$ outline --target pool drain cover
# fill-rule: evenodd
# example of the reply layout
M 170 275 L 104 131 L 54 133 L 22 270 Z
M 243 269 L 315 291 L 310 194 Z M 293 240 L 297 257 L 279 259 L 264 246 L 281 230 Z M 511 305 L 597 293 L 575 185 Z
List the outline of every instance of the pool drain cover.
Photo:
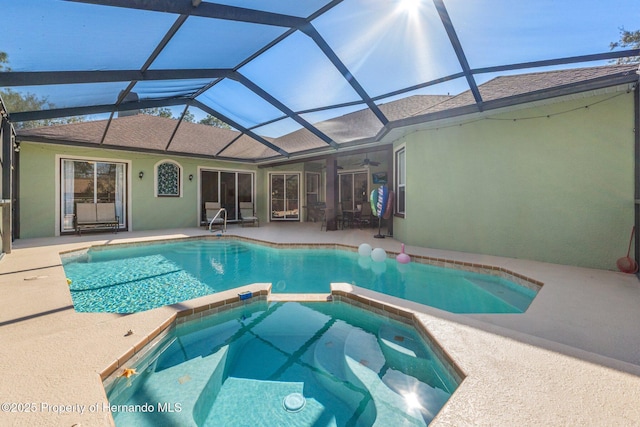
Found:
M 306 401 L 305 397 L 299 393 L 291 393 L 284 398 L 283 403 L 284 408 L 289 412 L 297 412 L 303 409 L 305 405 Z

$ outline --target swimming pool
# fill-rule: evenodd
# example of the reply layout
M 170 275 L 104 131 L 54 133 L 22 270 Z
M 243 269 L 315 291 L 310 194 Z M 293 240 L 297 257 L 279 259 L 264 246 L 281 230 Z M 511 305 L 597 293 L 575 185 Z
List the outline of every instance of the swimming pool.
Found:
M 412 326 L 342 303 L 269 303 L 256 302 L 199 320 L 177 325 L 136 367 L 137 374 L 127 378 L 120 376 L 106 388 L 116 426 L 194 425 L 199 426 L 391 426 L 419 426 L 429 424 L 460 383 L 451 368 Z
M 76 311 L 85 312 L 106 312 L 127 313 L 141 311 L 198 297 L 252 283 L 272 283 L 272 293 L 330 293 L 330 283 L 345 282 L 361 287 L 457 313 L 517 313 L 525 311 L 536 294 L 536 290 L 515 284 L 501 277 L 417 263 L 400 264 L 390 257 L 383 262 L 376 262 L 355 252 L 334 249 L 275 248 L 248 242 L 224 239 L 220 240 L 192 240 L 170 243 L 137 245 L 118 247 L 98 247 L 62 256 L 65 273 L 71 281 L 70 289 Z

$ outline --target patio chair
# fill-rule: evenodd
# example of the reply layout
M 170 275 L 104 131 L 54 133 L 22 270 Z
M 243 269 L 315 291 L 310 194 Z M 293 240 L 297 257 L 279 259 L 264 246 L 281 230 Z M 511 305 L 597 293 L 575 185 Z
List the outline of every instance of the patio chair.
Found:
M 93 229 L 91 230 L 110 229 L 117 233 L 119 225 L 119 218 L 116 213 L 115 203 L 111 202 L 106 203 L 76 203 L 75 226 L 77 234 L 81 234 L 82 230 Z
M 343 204 L 344 203 L 340 202 L 337 204 L 336 217 L 336 228 L 339 229 L 344 229 L 349 227 L 349 224 L 350 220 L 348 216 L 346 216 L 344 211 L 343 210 Z
M 226 230 L 227 216 L 226 209 L 222 208 L 219 202 L 205 202 L 205 212 L 207 223 L 208 223 L 209 231 L 213 231 L 215 227 L 223 232 L 227 231 Z
M 321 219 L 321 230 L 324 228 L 326 232 L 326 224 L 327 220 L 326 215 L 326 205 L 324 202 L 320 202 L 315 204 L 314 209 L 314 218 L 317 218 Z M 315 223 L 315 219 L 314 220 Z
M 370 227 L 372 223 L 372 212 L 370 203 L 366 202 L 363 202 L 361 210 L 356 215 L 354 219 L 355 224 L 360 228 L 366 227 Z
M 252 202 L 239 202 L 240 214 L 240 218 L 243 228 L 246 223 L 251 223 L 255 225 L 255 226 L 259 226 L 259 218 L 255 215 L 254 206 Z
M 342 209 L 342 204 L 340 201 L 336 206 L 334 219 L 336 230 L 344 229 L 346 224 L 348 224 L 349 218 L 345 214 Z M 322 215 L 321 230 L 328 231 L 327 224 L 327 212 L 324 203 L 321 211 Z

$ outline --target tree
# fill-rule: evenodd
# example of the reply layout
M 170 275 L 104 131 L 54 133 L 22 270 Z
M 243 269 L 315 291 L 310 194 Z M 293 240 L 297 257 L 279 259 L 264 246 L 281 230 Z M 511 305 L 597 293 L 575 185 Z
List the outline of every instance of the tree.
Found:
M 202 124 L 216 127 L 224 129 L 231 129 L 231 128 L 228 124 L 213 116 L 209 115 L 208 114 L 205 118 L 201 119 L 198 123 Z
M 52 103 L 45 97 L 40 97 L 31 93 L 21 93 L 8 89 L 0 90 L 0 94 L 10 114 L 12 112 L 37 111 L 51 109 L 56 106 Z M 75 116 L 62 118 L 45 119 L 21 122 L 13 122 L 15 129 L 28 129 L 41 127 L 84 122 L 85 116 Z
M 193 113 L 191 111 L 187 110 L 184 115 L 183 117 L 183 121 L 191 123 L 194 123 L 195 121 L 195 117 Z
M 8 55 L 4 52 L 0 51 L 0 71 L 11 71 L 11 69 L 5 64 L 8 64 Z
M 56 106 L 45 97 L 38 97 L 37 95 L 30 93 L 23 94 L 10 89 L 0 90 L 0 95 L 5 103 L 9 111 L 19 112 L 26 111 L 37 111 L 45 109 L 52 109 Z M 27 122 L 14 123 L 14 126 L 18 129 L 32 128 L 51 125 L 75 123 L 85 121 L 83 116 L 59 119 L 50 119 Z M 141 113 L 149 115 L 174 119 L 178 119 L 178 117 L 174 117 L 170 108 L 166 107 L 156 107 L 141 110 Z M 200 124 L 226 129 L 232 129 L 229 125 L 217 118 L 209 115 L 196 122 Z M 9 62 L 7 53 L 0 51 L 0 71 L 8 72 L 12 69 L 8 66 Z M 196 123 L 195 117 L 191 111 L 188 111 L 184 114 L 183 121 L 191 123 Z
M 640 30 L 632 31 L 627 31 L 622 27 L 618 30 L 620 30 L 620 41 L 610 43 L 610 49 L 614 50 L 618 48 L 633 49 L 640 49 Z M 640 56 L 634 56 L 633 57 L 619 58 L 614 62 L 618 64 L 640 63 Z
M 231 129 L 231 127 L 227 124 L 214 116 L 208 115 L 196 122 L 195 114 L 188 110 L 184 115 L 182 121 L 190 123 L 196 123 L 209 126 L 216 127 L 224 129 Z M 145 114 L 173 119 L 178 121 L 179 117 L 174 117 L 172 112 L 170 108 L 164 107 L 157 107 L 153 108 L 145 109 L 141 111 L 144 115 Z
M 156 107 L 154 108 L 149 108 L 141 110 L 142 115 L 143 114 L 167 118 L 174 118 L 172 113 L 170 109 L 166 107 Z
M 0 95 L 10 113 L 13 112 L 36 111 L 48 109 L 52 109 L 56 106 L 45 97 L 40 97 L 31 93 L 20 93 L 8 88 L 0 91 Z M 83 122 L 85 118 L 81 116 L 76 117 L 38 120 L 26 122 L 13 123 L 14 127 L 18 129 L 36 128 L 37 127 Z M 9 62 L 7 53 L 0 51 L 0 71 L 8 72 L 12 70 L 8 65 Z

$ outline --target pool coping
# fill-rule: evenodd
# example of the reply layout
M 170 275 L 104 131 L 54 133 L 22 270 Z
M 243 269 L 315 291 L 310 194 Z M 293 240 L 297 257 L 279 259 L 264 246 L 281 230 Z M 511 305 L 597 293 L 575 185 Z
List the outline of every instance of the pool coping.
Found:
M 453 259 L 479 265 L 496 265 L 542 280 L 545 284 L 526 312 L 521 314 L 461 315 L 421 306 L 415 314 L 468 375 L 431 425 L 508 425 L 573 424 L 640 425 L 640 354 L 636 345 L 639 331 L 630 325 L 637 324 L 640 295 L 640 283 L 636 277 L 617 272 L 553 264 L 538 261 L 452 251 L 407 245 L 408 252 L 434 259 Z M 0 357 L 6 362 L 0 370 L 9 387 L 0 392 L 3 401 L 27 401 L 75 404 L 107 401 L 99 373 L 119 355 L 124 354 L 134 340 L 153 331 L 179 309 L 164 307 L 130 315 L 117 315 L 106 313 L 78 313 L 74 311 L 59 254 L 84 247 L 138 241 L 151 242 L 211 234 L 202 229 L 184 228 L 160 232 L 156 230 L 109 234 L 18 240 L 14 250 L 0 262 L 0 284 L 6 297 L 2 303 L 0 337 L 10 344 L 0 348 Z M 282 242 L 317 242 L 345 244 L 354 248 L 364 241 L 391 253 L 401 245 L 394 238 L 374 239 L 368 229 L 336 233 L 319 232 L 316 224 L 266 224 L 258 228 L 235 228 L 229 234 Z M 81 424 L 86 427 L 112 425 L 112 419 L 104 411 L 97 413 L 0 413 L 0 421 L 19 426 Z M 133 336 L 124 336 L 128 329 L 133 329 Z M 36 274 L 39 280 L 26 281 Z

